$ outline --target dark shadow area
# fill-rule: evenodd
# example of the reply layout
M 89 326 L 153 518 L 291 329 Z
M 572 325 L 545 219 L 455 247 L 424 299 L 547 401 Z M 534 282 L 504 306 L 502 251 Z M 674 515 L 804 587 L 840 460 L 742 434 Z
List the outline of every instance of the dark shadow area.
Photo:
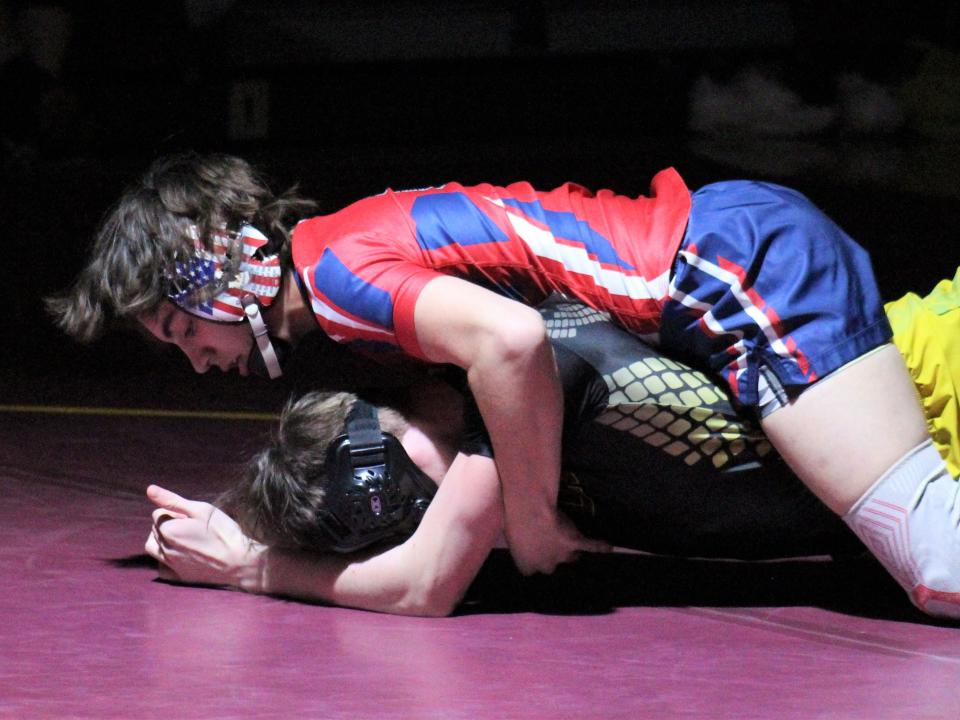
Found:
M 932 618 L 916 610 L 885 571 L 867 555 L 837 559 L 818 558 L 757 562 L 692 559 L 622 552 L 605 555 L 590 555 L 573 564 L 560 566 L 552 575 L 521 576 L 506 550 L 493 550 L 454 615 L 535 613 L 547 615 L 605 615 L 628 607 L 699 608 L 756 608 L 813 607 L 858 617 L 955 628 L 957 624 Z M 157 569 L 157 561 L 144 553 L 105 561 L 116 569 Z
M 552 576 L 523 577 L 517 572 L 506 550 L 497 550 L 490 556 L 457 612 L 461 614 L 534 612 L 549 614 L 605 614 L 624 607 L 691 607 L 708 608 L 812 606 L 861 617 L 944 625 L 914 609 L 901 590 L 877 563 L 867 557 L 836 560 L 802 559 L 760 563 L 688 559 L 635 554 L 594 555 L 558 569 Z
M 130 568 L 139 569 L 156 569 L 159 563 L 153 558 L 146 554 L 140 554 L 117 558 L 107 559 L 105 562 L 113 567 L 120 569 L 126 569 Z

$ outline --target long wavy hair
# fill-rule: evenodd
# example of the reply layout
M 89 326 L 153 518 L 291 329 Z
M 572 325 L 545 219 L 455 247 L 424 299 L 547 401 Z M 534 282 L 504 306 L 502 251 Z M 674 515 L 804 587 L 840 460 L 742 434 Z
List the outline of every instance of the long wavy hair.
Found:
M 188 153 L 158 159 L 137 182 L 128 187 L 100 224 L 87 264 L 66 292 L 46 298 L 46 307 L 60 328 L 78 340 L 89 341 L 98 337 L 113 320 L 127 320 L 157 311 L 167 295 L 166 278 L 176 258 L 192 253 L 194 244 L 191 228 L 195 229 L 209 248 L 211 230 L 223 228 L 234 229 L 246 221 L 266 234 L 289 268 L 289 232 L 295 222 L 315 210 L 315 203 L 298 195 L 295 186 L 276 197 L 255 169 L 241 158 L 221 154 L 207 155 Z

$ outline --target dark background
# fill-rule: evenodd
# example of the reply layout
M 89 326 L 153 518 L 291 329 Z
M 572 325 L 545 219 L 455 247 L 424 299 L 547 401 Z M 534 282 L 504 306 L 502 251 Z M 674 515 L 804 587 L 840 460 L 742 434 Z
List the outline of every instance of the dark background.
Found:
M 630 194 L 644 193 L 655 171 L 674 164 L 692 187 L 735 176 L 779 181 L 804 191 L 872 252 L 882 292 L 891 300 L 911 288 L 924 292 L 960 265 L 957 180 L 960 176 L 960 14 L 953 3 L 702 0 L 441 2 L 437 0 L 270 2 L 264 0 L 36 2 L 1 0 L 0 7 L 0 198 L 5 270 L 0 358 L 0 403 L 160 405 L 175 397 L 181 407 L 264 407 L 278 402 L 283 392 L 224 377 L 196 379 L 180 356 L 146 350 L 137 338 L 115 335 L 84 348 L 60 336 L 43 315 L 40 297 L 67 285 L 81 265 L 96 225 L 123 187 L 159 155 L 186 149 L 234 152 L 257 162 L 278 189 L 296 183 L 326 211 L 385 188 L 525 179 L 545 188 L 569 180 Z

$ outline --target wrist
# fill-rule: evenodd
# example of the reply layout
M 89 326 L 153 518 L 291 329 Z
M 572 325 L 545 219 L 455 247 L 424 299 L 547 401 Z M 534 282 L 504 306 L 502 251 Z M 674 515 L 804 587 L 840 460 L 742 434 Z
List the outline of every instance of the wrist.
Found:
M 235 586 L 246 592 L 255 593 L 263 593 L 268 592 L 269 574 L 268 570 L 270 553 L 268 546 L 250 539 L 242 560 L 238 565 Z

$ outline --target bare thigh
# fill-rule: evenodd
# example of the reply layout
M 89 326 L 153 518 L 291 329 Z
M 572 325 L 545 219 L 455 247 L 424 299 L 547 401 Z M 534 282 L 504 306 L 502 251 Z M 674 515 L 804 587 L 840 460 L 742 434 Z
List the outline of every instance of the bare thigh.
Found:
M 927 438 L 927 430 L 920 402 L 908 371 L 897 349 L 891 344 L 848 365 L 813 385 L 788 405 L 770 414 L 761 424 L 767 436 L 800 479 L 834 512 L 843 514 L 900 458 Z

